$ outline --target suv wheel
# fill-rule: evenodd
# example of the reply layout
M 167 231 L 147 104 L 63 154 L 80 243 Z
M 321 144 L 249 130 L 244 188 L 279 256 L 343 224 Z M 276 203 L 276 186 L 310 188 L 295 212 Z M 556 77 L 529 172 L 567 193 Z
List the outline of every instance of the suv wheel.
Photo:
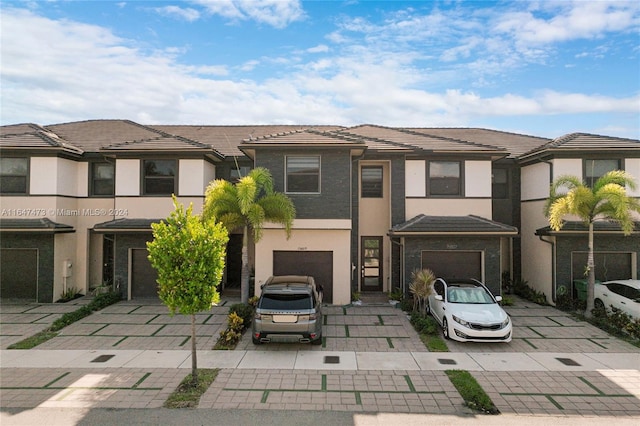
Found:
M 313 345 L 321 345 L 322 343 L 322 336 L 320 335 L 316 340 L 312 340 L 311 343 Z
M 259 340 L 261 339 L 257 339 L 254 337 L 252 337 L 252 341 L 254 345 L 260 345 L 263 343 Z

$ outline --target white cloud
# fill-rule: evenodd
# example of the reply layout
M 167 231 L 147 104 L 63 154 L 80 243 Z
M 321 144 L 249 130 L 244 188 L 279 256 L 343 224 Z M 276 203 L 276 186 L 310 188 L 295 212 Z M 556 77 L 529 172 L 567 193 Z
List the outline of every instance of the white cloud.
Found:
M 283 28 L 296 21 L 303 20 L 305 15 L 299 0 L 192 0 L 192 3 L 203 6 L 209 14 L 215 14 L 233 20 L 251 20 L 278 28 Z
M 150 53 L 140 49 L 135 42 L 116 36 L 109 29 L 66 20 L 52 20 L 24 10 L 4 9 L 2 18 L 1 70 L 2 104 L 1 118 L 3 124 L 28 121 L 46 124 L 94 118 L 126 118 L 145 123 L 217 124 L 276 123 L 343 124 L 373 123 L 384 125 L 422 126 L 463 126 L 476 123 L 478 119 L 504 119 L 513 124 L 518 118 L 542 116 L 550 117 L 577 114 L 620 114 L 636 117 L 639 112 L 640 94 L 617 98 L 598 94 L 530 89 L 532 94 L 514 93 L 485 94 L 468 90 L 459 74 L 477 73 L 479 82 L 485 73 L 495 73 L 518 66 L 516 57 L 498 55 L 505 48 L 502 39 L 493 40 L 492 45 L 475 38 L 460 39 L 459 49 L 448 52 L 453 59 L 470 56 L 467 64 L 442 68 L 430 57 L 417 50 L 393 47 L 393 38 L 375 30 L 360 43 L 346 45 L 340 50 L 317 45 L 312 50 L 334 53 L 307 63 L 294 61 L 286 56 L 247 61 L 238 67 L 243 71 L 251 71 L 260 64 L 279 66 L 278 76 L 266 80 L 236 79 L 230 71 L 234 66 L 222 64 L 182 65 L 178 62 L 182 51 L 169 49 Z M 483 47 L 492 53 L 487 59 L 475 57 L 471 51 Z M 611 120 L 610 126 L 623 127 Z M 543 134 L 542 130 L 528 133 Z
M 329 47 L 326 45 L 322 44 L 313 47 L 306 50 L 309 53 L 325 53 L 329 51 Z
M 197 10 L 190 8 L 183 8 L 176 6 L 171 5 L 153 9 L 158 13 L 165 16 L 174 17 L 190 22 L 196 21 L 200 18 L 200 14 Z

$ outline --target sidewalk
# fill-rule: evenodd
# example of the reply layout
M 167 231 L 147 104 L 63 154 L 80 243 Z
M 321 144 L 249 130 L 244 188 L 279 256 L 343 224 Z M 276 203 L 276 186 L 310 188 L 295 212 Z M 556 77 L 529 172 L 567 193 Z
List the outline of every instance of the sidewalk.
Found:
M 219 330 L 223 329 L 230 302 L 198 316 L 198 368 L 220 368 L 218 377 L 199 402 L 202 409 L 315 410 L 339 412 L 424 413 L 466 416 L 471 414 L 444 372 L 448 368 L 469 370 L 489 395 L 502 413 L 539 416 L 640 418 L 640 350 L 562 312 L 521 301 L 508 309 L 517 328 L 511 344 L 461 344 L 449 341 L 450 352 L 428 353 L 402 312 L 387 305 L 350 307 L 328 306 L 323 330 L 326 338 L 324 345 L 273 344 L 253 346 L 247 333 L 235 351 L 210 351 Z M 59 336 L 32 350 L 0 350 L 0 406 L 4 409 L 57 408 L 159 408 L 191 368 L 188 317 L 170 317 L 164 306 L 154 302 L 127 301 L 111 306 L 64 329 Z M 34 305 L 2 307 L 0 339 L 2 348 L 35 328 L 44 327 L 66 310 L 77 309 L 71 305 Z

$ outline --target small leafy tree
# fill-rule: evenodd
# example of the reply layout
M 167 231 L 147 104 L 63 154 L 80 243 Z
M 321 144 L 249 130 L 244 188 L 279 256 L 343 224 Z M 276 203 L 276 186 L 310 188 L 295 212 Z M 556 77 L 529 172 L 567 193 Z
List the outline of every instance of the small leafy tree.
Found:
M 168 218 L 159 223 L 152 224 L 154 240 L 147 243 L 151 265 L 158 271 L 158 296 L 169 309 L 172 316 L 177 312 L 184 315 L 191 315 L 192 380 L 195 386 L 198 380 L 197 370 L 195 314 L 209 309 L 219 301 L 218 285 L 222 278 L 228 233 L 222 224 L 211 221 L 202 221 L 200 217 L 192 214 L 192 205 L 185 211 L 184 206 L 178 203 L 174 195 L 174 210 Z
M 607 220 L 616 222 L 620 225 L 624 235 L 629 235 L 634 230 L 633 212 L 640 212 L 640 200 L 626 194 L 626 188 L 635 189 L 636 185 L 631 175 L 624 171 L 616 170 L 607 173 L 598 179 L 592 189 L 575 176 L 561 176 L 552 183 L 550 190 L 550 196 L 545 205 L 545 213 L 553 230 L 558 231 L 564 226 L 564 217 L 568 215 L 577 216 L 588 228 L 588 253 L 586 274 L 588 278 L 585 316 L 590 318 L 594 307 L 595 269 L 594 256 L 594 222 L 598 220 Z

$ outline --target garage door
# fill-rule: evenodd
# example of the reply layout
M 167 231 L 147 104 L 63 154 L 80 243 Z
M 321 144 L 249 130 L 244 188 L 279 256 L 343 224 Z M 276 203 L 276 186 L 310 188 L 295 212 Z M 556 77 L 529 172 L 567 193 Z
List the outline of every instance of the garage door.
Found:
M 600 281 L 627 279 L 632 278 L 632 267 L 633 269 L 632 253 L 626 252 L 594 252 L 595 274 L 595 278 Z M 584 279 L 585 266 L 587 263 L 588 252 L 572 252 L 572 275 L 573 279 Z
M 131 259 L 131 298 L 158 298 L 156 281 L 157 277 L 157 273 L 148 259 L 148 253 L 147 249 L 131 249 L 130 253 Z
M 273 255 L 273 275 L 306 275 L 313 276 L 317 285 L 322 285 L 324 292 L 324 297 L 323 299 L 325 303 L 332 303 L 333 283 L 333 252 L 327 251 L 274 251 Z
M 38 249 L 0 249 L 0 297 L 9 299 L 10 298 L 33 300 L 37 300 L 38 260 Z
M 422 251 L 422 269 L 431 269 L 437 277 L 455 279 L 474 278 L 482 281 L 482 253 L 478 251 Z

